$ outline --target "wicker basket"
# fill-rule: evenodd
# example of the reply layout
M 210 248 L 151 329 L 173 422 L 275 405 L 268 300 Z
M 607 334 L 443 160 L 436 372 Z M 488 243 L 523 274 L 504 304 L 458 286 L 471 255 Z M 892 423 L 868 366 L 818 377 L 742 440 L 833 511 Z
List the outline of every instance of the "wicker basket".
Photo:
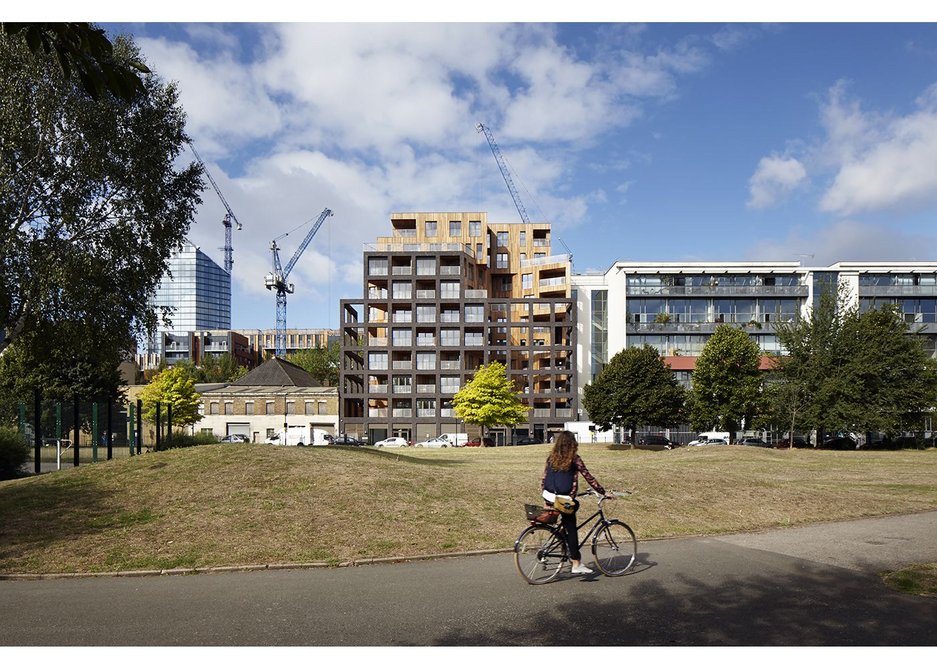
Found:
M 525 510 L 528 521 L 546 524 L 555 524 L 558 519 L 559 515 L 558 511 L 546 509 L 542 506 L 529 504 L 525 504 Z

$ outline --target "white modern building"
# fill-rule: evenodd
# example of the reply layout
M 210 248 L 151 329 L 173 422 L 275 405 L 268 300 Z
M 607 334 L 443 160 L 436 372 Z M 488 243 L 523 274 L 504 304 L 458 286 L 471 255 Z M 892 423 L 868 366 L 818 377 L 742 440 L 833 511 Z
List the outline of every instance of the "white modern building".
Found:
M 782 353 L 774 329 L 775 322 L 806 313 L 828 287 L 845 284 L 854 303 L 864 310 L 896 302 L 933 356 L 937 347 L 937 262 L 841 262 L 825 267 L 806 267 L 797 262 L 617 262 L 603 273 L 572 275 L 577 324 L 576 385 L 580 394 L 616 353 L 630 346 L 650 345 L 662 354 L 681 382 L 688 385 L 696 360 L 714 330 L 723 323 L 745 328 L 765 354 Z

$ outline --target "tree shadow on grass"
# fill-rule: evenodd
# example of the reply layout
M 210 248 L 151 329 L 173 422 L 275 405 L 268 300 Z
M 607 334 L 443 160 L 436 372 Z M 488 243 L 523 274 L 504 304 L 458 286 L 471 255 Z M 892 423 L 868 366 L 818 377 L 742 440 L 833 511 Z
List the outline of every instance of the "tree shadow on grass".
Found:
M 436 638 L 432 644 L 448 646 L 509 645 L 538 646 L 869 646 L 933 646 L 937 624 L 937 601 L 898 594 L 887 589 L 876 577 L 839 569 L 822 568 L 804 561 L 793 577 L 788 572 L 724 579 L 716 584 L 679 576 L 664 584 L 646 579 L 625 577 L 617 579 L 625 587 L 601 587 L 597 576 L 547 585 L 567 588 L 563 601 L 538 617 L 519 615 L 494 623 L 482 633 L 457 631 Z
M 123 515 L 115 513 L 109 502 L 112 494 L 104 490 L 90 477 L 73 475 L 65 471 L 36 478 L 34 483 L 16 484 L 0 487 L 0 570 L 10 570 L 10 566 L 29 553 L 37 553 L 56 544 L 70 541 L 80 536 L 105 530 L 128 522 L 139 523 L 140 518 L 131 513 Z

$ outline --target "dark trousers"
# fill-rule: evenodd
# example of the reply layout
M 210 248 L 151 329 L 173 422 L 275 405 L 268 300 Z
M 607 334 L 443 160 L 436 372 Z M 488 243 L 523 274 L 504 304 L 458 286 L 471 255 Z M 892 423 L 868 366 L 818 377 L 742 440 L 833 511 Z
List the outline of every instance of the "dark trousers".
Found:
M 571 514 L 561 514 L 561 522 L 566 534 L 568 552 L 571 559 L 577 561 L 581 561 L 581 554 L 579 549 L 577 525 L 577 516 L 575 512 Z M 576 508 L 578 511 L 579 503 L 576 500 Z

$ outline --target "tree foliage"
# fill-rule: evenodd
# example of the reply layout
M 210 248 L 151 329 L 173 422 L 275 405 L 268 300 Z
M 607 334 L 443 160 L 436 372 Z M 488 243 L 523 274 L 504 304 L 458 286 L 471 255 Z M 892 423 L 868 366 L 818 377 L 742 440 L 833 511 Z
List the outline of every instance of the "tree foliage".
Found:
M 64 77 L 69 80 L 74 72 L 86 93 L 95 100 L 108 93 L 129 102 L 138 95 L 145 94 L 146 88 L 140 75 L 151 72 L 141 60 L 119 60 L 115 58 L 112 44 L 102 29 L 87 23 L 64 23 L 0 23 L 0 31 L 6 35 L 21 37 L 34 57 L 45 57 L 54 56 Z
M 505 366 L 498 362 L 493 362 L 488 365 L 479 367 L 472 380 L 457 392 L 453 398 L 453 406 L 456 414 L 467 423 L 476 424 L 488 429 L 496 425 L 512 426 L 528 419 L 528 408 L 523 403 L 506 374 Z
M 201 363 L 196 369 L 196 382 L 213 383 L 222 383 L 233 382 L 247 373 L 247 368 L 238 364 L 231 352 L 224 352 L 218 355 L 207 354 L 203 355 Z
M 762 389 L 763 376 L 760 367 L 760 351 L 757 345 L 745 331 L 721 324 L 707 342 L 697 361 L 693 376 L 693 388 L 690 394 L 690 420 L 694 428 L 701 431 L 707 429 L 714 428 L 734 434 L 744 424 L 750 427 L 764 412 Z
M 128 345 L 156 325 L 156 314 L 149 302 L 174 250 L 180 248 L 201 198 L 201 171 L 195 162 L 177 170 L 175 164 L 187 140 L 176 88 L 149 74 L 142 79 L 144 91 L 128 101 L 105 90 L 96 100 L 85 91 L 76 69 L 64 73 L 59 56 L 31 51 L 24 32 L 0 32 L 0 303 L 0 354 L 13 345 L 27 345 L 28 335 L 46 331 L 54 324 L 65 323 L 103 345 Z M 113 48 L 113 63 L 126 65 L 142 59 L 130 39 L 119 38 Z M 75 341 L 65 336 L 42 341 L 44 348 L 70 347 Z
M 156 402 L 160 403 L 161 418 L 165 419 L 167 415 L 167 407 L 172 405 L 172 412 L 173 424 L 177 426 L 189 426 L 199 421 L 201 417 L 199 412 L 200 396 L 194 389 L 195 382 L 189 370 L 183 366 L 174 366 L 161 372 L 142 390 L 141 397 L 143 404 L 143 415 L 145 420 L 154 424 L 156 420 Z
M 784 418 L 791 431 L 798 430 L 880 432 L 890 435 L 920 427 L 924 417 L 937 403 L 937 372 L 934 361 L 924 351 L 919 340 L 911 335 L 898 306 L 893 304 L 862 312 L 850 302 L 848 288 L 842 286 L 823 294 L 808 316 L 776 325 L 776 335 L 786 352 L 778 361 L 777 375 L 778 387 L 772 394 L 775 413 Z
M 318 347 L 311 349 L 303 349 L 289 355 L 286 360 L 306 370 L 317 381 L 330 386 L 337 386 L 339 381 L 340 359 L 340 344 L 336 341 L 325 347 Z
M 667 426 L 679 423 L 684 417 L 686 393 L 658 352 L 649 346 L 631 347 L 617 353 L 597 378 L 584 388 L 583 404 L 591 420 L 604 430 L 616 427 L 627 428 L 633 440 L 636 427 L 644 425 Z

